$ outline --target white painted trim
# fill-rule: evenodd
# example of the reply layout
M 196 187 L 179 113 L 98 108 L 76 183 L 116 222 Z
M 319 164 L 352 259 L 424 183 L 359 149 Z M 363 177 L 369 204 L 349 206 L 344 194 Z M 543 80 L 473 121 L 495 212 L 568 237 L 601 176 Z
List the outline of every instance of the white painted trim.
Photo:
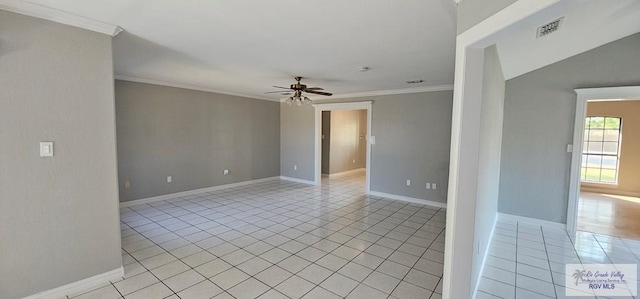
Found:
M 475 299 L 482 276 L 486 262 L 491 246 L 491 245 L 495 231 L 495 229 L 498 219 L 498 213 L 496 212 L 488 241 L 488 243 L 486 243 L 485 250 L 482 260 L 481 267 L 479 271 L 479 275 L 474 283 L 473 299 Z
M 577 95 L 576 102 L 576 109 L 574 122 L 573 149 L 571 156 L 571 162 L 569 192 L 567 211 L 567 220 L 566 227 L 568 232 L 572 234 L 576 232 L 577 226 L 578 203 L 581 183 L 580 179 L 581 157 L 583 149 L 584 122 L 587 115 L 587 102 L 592 101 L 598 101 L 633 100 L 640 99 L 640 86 L 625 86 L 621 87 L 591 88 L 575 89 Z
M 264 100 L 278 102 L 282 101 L 279 99 L 274 99 L 266 97 L 246 94 L 227 91 L 192 85 L 179 83 L 175 83 L 161 80 L 142 78 L 130 76 L 116 74 L 114 79 L 125 81 L 150 84 L 155 85 L 193 90 L 206 92 L 226 95 L 242 97 L 246 98 Z
M 453 90 L 453 84 L 446 84 L 448 85 L 427 86 L 423 87 L 399 89 L 381 90 L 360 92 L 340 94 L 335 94 L 329 98 L 325 97 L 314 96 L 310 98 L 315 101 L 320 100 L 328 100 L 348 98 L 372 97 L 377 96 L 395 95 L 402 94 L 407 94 L 429 92 L 445 91 L 449 91 Z
M 364 168 L 359 168 L 357 169 L 349 170 L 337 173 L 327 174 L 329 175 L 322 174 L 323 177 L 334 178 L 341 177 L 345 176 L 362 172 L 366 172 L 366 169 Z
M 462 132 L 463 126 L 479 126 L 480 122 L 474 110 L 478 106 L 475 102 L 481 93 L 482 72 L 476 70 L 483 59 L 484 55 L 478 55 L 477 49 L 486 47 L 495 43 L 499 33 L 528 17 L 557 3 L 562 0 L 519 0 L 457 36 L 456 43 L 456 50 L 450 157 L 449 184 L 447 203 L 446 230 L 442 293 L 442 297 L 446 299 L 468 298 L 472 296 L 471 281 L 467 279 L 470 275 L 474 247 L 472 243 L 475 228 L 473 222 L 469 217 L 470 213 L 475 211 L 477 186 L 473 181 L 469 182 L 467 179 L 477 175 L 478 149 L 479 144 L 471 145 L 473 148 L 462 148 L 471 144 L 469 138 L 475 139 L 474 134 Z M 480 88 L 477 87 L 480 80 Z
M 622 100 L 640 100 L 640 86 L 621 86 L 619 87 L 591 88 L 583 88 L 574 90 L 578 96 L 584 97 L 589 101 L 600 101 L 613 100 L 617 101 Z
M 240 182 L 221 185 L 216 186 L 197 189 L 174 193 L 161 195 L 152 197 L 123 202 L 120 203 L 120 208 L 128 207 L 160 201 L 171 199 L 178 197 L 186 196 L 196 194 L 215 191 L 258 183 L 271 181 L 280 179 L 282 177 L 276 176 L 275 177 L 271 177 L 253 180 L 244 181 Z
M 446 209 L 448 204 L 429 200 L 410 197 L 399 195 L 380 192 L 374 191 L 370 191 L 369 194 L 371 196 L 384 197 L 384 198 L 396 200 L 424 205 L 442 209 Z
M 317 184 L 313 181 L 301 179 L 291 177 L 281 176 L 280 175 L 279 179 L 293 182 L 307 184 L 311 185 L 315 185 Z
M 0 2 L 0 10 L 2 10 L 38 18 L 88 30 L 104 34 L 111 36 L 115 36 L 124 30 L 119 26 L 83 17 L 59 10 L 45 6 L 25 1 L 15 0 L 9 0 Z
M 368 194 L 371 189 L 370 183 L 371 155 L 371 142 L 370 142 L 372 134 L 372 101 L 362 101 L 358 102 L 331 103 L 323 104 L 314 104 L 315 112 L 315 144 L 314 179 L 315 185 L 321 185 L 322 132 L 322 111 L 345 110 L 366 110 L 367 112 L 366 158 L 365 192 Z
M 566 230 L 566 225 L 562 223 L 555 222 L 543 220 L 521 216 L 503 213 L 498 213 L 498 220 L 506 222 L 514 222 L 531 225 L 540 226 L 544 228 L 555 229 L 559 229 Z
M 100 274 L 65 285 L 49 290 L 25 297 L 22 299 L 38 299 L 61 298 L 65 297 L 70 294 L 79 294 L 80 292 L 89 291 L 93 289 L 107 284 L 111 281 L 115 281 L 121 279 L 124 275 L 124 268 L 122 267 Z

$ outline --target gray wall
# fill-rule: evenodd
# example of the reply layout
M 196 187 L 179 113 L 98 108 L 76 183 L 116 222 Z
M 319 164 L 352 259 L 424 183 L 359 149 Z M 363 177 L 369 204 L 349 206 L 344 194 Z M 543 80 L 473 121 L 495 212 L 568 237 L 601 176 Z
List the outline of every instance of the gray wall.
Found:
M 366 167 L 366 139 L 360 139 L 360 136 L 366 136 L 366 110 L 344 110 L 340 111 L 330 111 L 330 135 L 329 154 L 328 158 L 330 162 L 329 171 L 328 173 L 333 174 L 347 171 Z
M 116 84 L 116 103 L 120 197 L 122 202 L 165 194 L 275 176 L 280 173 L 279 103 L 212 93 L 118 80 Z M 126 180 L 130 182 L 130 188 L 124 188 Z M 172 176 L 172 183 L 167 183 L 167 176 Z M 222 175 L 225 169 L 229 169 L 229 175 Z
M 481 114 L 479 160 L 477 196 L 475 221 L 474 244 L 477 248 L 474 252 L 471 281 L 477 284 L 482 266 L 483 259 L 489 247 L 489 243 L 497 214 L 500 176 L 500 167 L 505 87 L 505 82 L 496 47 L 495 45 L 485 49 Z M 471 289 L 476 289 L 474 284 Z
M 116 162 L 116 148 L 111 37 L 77 28 L 7 12 L 0 10 L 0 143 L 0 297 L 8 299 L 27 296 L 120 268 L 121 261 Z M 39 158 L 39 141 L 54 141 L 54 157 Z
M 365 101 L 374 101 L 372 108 L 372 135 L 376 136 L 376 144 L 372 146 L 371 167 L 371 190 L 376 191 L 442 202 L 446 202 L 448 175 L 453 91 L 436 92 L 343 99 L 321 102 L 323 103 Z M 281 174 L 285 176 L 312 181 L 314 177 L 314 106 L 307 105 L 300 107 L 281 104 Z M 427 190 L 425 186 L 426 182 L 438 183 L 437 190 Z M 412 186 L 406 186 L 406 179 L 412 180 Z M 298 165 L 298 171 L 294 170 L 293 165 Z
M 315 114 L 314 107 L 310 105 L 297 106 L 281 103 L 280 107 L 280 146 L 281 150 L 280 155 L 280 172 L 282 176 L 311 181 L 314 181 L 314 176 L 315 126 Z M 293 168 L 297 165 L 297 170 Z
M 562 223 L 566 223 L 566 218 L 571 154 L 566 152 L 566 145 L 572 143 L 576 96 L 573 89 L 633 85 L 640 85 L 640 60 L 637 55 L 640 51 L 640 33 L 630 36 L 507 81 L 506 86 L 499 208 L 500 212 Z
M 484 20 L 517 1 L 518 0 L 464 0 L 457 6 L 457 32 L 459 34 L 471 28 Z
M 330 168 L 330 149 L 331 127 L 331 111 L 322 111 L 322 151 L 321 164 L 322 162 L 321 171 L 322 174 L 329 174 Z

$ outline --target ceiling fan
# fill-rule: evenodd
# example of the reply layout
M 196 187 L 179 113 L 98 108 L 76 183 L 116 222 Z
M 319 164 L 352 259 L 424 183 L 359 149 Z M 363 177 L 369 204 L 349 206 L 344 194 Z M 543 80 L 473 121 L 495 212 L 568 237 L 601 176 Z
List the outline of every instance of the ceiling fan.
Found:
M 318 87 L 308 87 L 304 84 L 300 83 L 302 77 L 297 75 L 294 79 L 298 82 L 297 83 L 291 84 L 289 88 L 278 86 L 274 86 L 272 87 L 288 90 L 286 91 L 278 91 L 266 92 L 266 94 L 278 93 L 282 95 L 292 95 L 284 101 L 290 105 L 295 102 L 299 107 L 304 103 L 310 103 L 311 101 L 308 97 L 303 95 L 303 92 L 306 93 L 316 94 L 326 96 L 331 96 L 332 93 L 321 91 L 325 89 Z

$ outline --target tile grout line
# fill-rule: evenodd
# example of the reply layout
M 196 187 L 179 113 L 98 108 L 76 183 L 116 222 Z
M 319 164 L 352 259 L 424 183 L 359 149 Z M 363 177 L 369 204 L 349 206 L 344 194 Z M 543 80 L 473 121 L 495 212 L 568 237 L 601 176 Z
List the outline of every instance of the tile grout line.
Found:
M 216 237 L 224 242 L 220 245 L 227 243 L 238 247 L 238 249 L 225 254 L 225 256 L 241 249 L 243 249 L 260 241 L 264 242 L 263 239 L 256 238 L 258 241 L 247 244 L 241 247 L 232 243 L 233 240 L 246 236 L 252 237 L 250 233 L 245 233 L 236 229 L 249 225 L 261 228 L 258 230 L 267 230 L 275 235 L 279 235 L 289 240 L 276 246 L 269 244 L 275 248 L 282 250 L 281 246 L 293 240 L 297 242 L 305 245 L 305 247 L 295 252 L 285 251 L 290 256 L 286 258 L 296 255 L 294 256 L 301 257 L 296 254 L 313 246 L 315 244 L 325 240 L 333 242 L 340 245 L 331 251 L 324 254 L 323 257 L 333 253 L 337 249 L 341 246 L 351 247 L 345 244 L 359 238 L 356 237 L 359 235 L 366 232 L 376 235 L 376 233 L 368 232 L 368 229 L 372 228 L 401 211 L 407 207 L 412 207 L 413 205 L 409 204 L 405 204 L 401 207 L 393 206 L 396 202 L 385 198 L 379 199 L 366 197 L 370 202 L 367 206 L 356 209 L 350 208 L 354 204 L 347 204 L 343 205 L 339 204 L 347 201 L 354 196 L 349 195 L 352 191 L 347 190 L 336 195 L 322 199 L 323 203 L 320 208 L 324 207 L 334 211 L 338 211 L 342 208 L 348 207 L 349 212 L 344 214 L 341 214 L 339 218 L 332 220 L 327 220 L 326 217 L 312 217 L 300 223 L 308 223 L 320 220 L 321 225 L 311 224 L 317 228 L 309 231 L 299 231 L 305 233 L 295 238 L 291 238 L 286 235 L 281 234 L 282 232 L 296 228 L 294 227 L 275 222 L 272 224 L 265 227 L 256 226 L 254 223 L 262 221 L 263 220 L 249 221 L 244 221 L 236 216 L 245 212 L 239 210 L 237 204 L 243 199 L 250 199 L 255 200 L 255 198 L 244 196 L 241 194 L 249 194 L 254 195 L 253 189 L 248 189 L 239 194 L 232 192 L 221 192 L 211 193 L 207 192 L 200 196 L 186 198 L 182 197 L 176 198 L 188 205 L 198 205 L 204 209 L 198 210 L 190 209 L 179 206 L 166 200 L 159 204 L 155 205 L 145 204 L 142 209 L 131 209 L 127 208 L 128 211 L 150 221 L 157 226 L 167 230 L 167 233 L 149 237 L 143 234 L 156 228 L 143 231 L 136 230 L 136 227 L 145 225 L 147 224 L 141 224 L 135 227 L 131 227 L 125 221 L 125 225 L 130 229 L 136 232 L 136 234 L 140 236 L 161 248 L 175 258 L 183 263 L 182 259 L 186 258 L 206 250 L 210 254 L 211 254 L 208 250 L 194 243 L 213 237 Z M 291 201 L 291 197 L 303 192 L 293 189 L 295 190 L 286 190 L 285 194 L 281 194 L 277 197 L 284 199 L 278 201 L 276 205 L 270 205 L 267 211 L 278 210 L 281 212 L 273 214 L 276 216 L 284 216 L 283 214 L 293 212 L 299 214 L 296 216 L 285 216 L 292 220 L 300 221 L 299 217 L 303 215 L 312 216 L 311 214 L 318 211 L 317 209 L 304 212 L 299 211 L 304 207 L 301 205 L 295 205 L 295 208 L 290 208 L 288 209 L 282 204 Z M 207 221 L 212 221 L 219 225 L 215 226 L 216 227 L 221 226 L 232 231 L 238 232 L 242 236 L 227 240 L 219 238 L 217 234 L 213 234 L 197 226 L 200 223 L 194 224 L 188 221 L 200 217 L 207 218 Z M 182 239 L 187 241 L 203 251 L 181 258 L 177 258 L 174 254 L 163 248 L 161 244 L 178 239 Z M 361 222 L 366 217 L 361 217 L 356 220 L 345 216 L 350 215 L 371 205 L 376 205 L 376 210 L 369 214 L 375 214 L 380 211 L 384 211 L 381 216 L 386 214 L 385 218 L 379 219 L 373 218 L 377 221 L 373 224 L 365 223 Z M 168 228 L 162 224 L 157 223 L 169 219 L 175 219 L 188 225 L 185 229 L 188 227 L 194 227 L 199 231 L 190 234 L 180 235 L 176 234 L 174 230 Z M 202 215 L 201 211 L 209 210 L 213 210 L 217 207 L 226 207 L 222 213 L 227 217 L 235 218 L 236 220 L 223 223 L 218 222 Z M 324 237 L 312 244 L 303 243 L 297 240 L 300 236 L 309 234 L 319 238 L 319 235 L 315 235 L 310 232 L 321 228 L 331 233 L 328 236 Z M 403 221 L 395 225 L 393 229 L 389 229 L 386 233 L 376 240 L 382 239 L 402 225 L 412 217 L 425 208 L 422 204 L 421 207 L 412 212 L 410 215 L 402 213 L 402 218 L 394 217 L 392 218 L 403 219 Z M 174 239 L 161 243 L 155 242 L 152 238 L 171 233 L 178 236 Z M 212 236 L 193 242 L 184 238 L 194 234 L 199 233 L 200 232 L 204 232 Z M 427 219 L 422 224 L 420 228 L 408 227 L 415 230 L 410 236 L 409 238 L 416 235 L 431 219 L 442 210 L 438 209 Z M 201 205 L 206 201 L 213 201 L 210 197 L 211 196 L 217 197 L 223 200 L 224 203 L 213 207 Z M 330 237 L 338 232 L 351 238 L 341 243 L 336 242 L 330 239 Z M 348 226 L 341 223 L 336 223 L 341 226 L 340 229 L 324 228 L 328 225 L 335 223 L 336 219 L 344 219 L 349 222 Z M 250 207 L 251 210 L 258 209 L 265 209 L 266 204 L 248 204 L 242 203 L 242 206 Z M 360 230 L 359 231 L 358 235 L 345 234 L 341 231 L 350 227 Z M 176 211 L 183 211 L 187 214 L 176 215 L 173 213 L 166 211 L 167 207 L 165 206 L 171 206 L 170 208 L 179 209 Z M 431 242 L 426 248 L 425 252 L 423 252 L 419 259 L 423 257 L 425 253 L 429 250 L 432 244 L 437 241 L 442 232 L 442 230 Z M 145 269 L 150 272 L 151 272 L 148 268 L 141 263 L 138 259 L 133 257 L 129 251 L 122 249 L 128 255 Z M 244 224 L 235 228 L 230 227 L 225 224 L 236 221 L 243 221 Z M 287 229 L 275 231 L 267 229 L 277 225 L 287 226 Z M 339 197 L 340 194 L 347 195 L 347 198 L 335 202 L 331 201 L 331 198 Z M 140 213 L 151 210 L 162 214 L 149 216 Z M 368 228 L 363 230 L 352 226 L 357 223 L 364 224 Z M 303 259 L 311 264 L 297 272 L 298 273 L 310 266 L 312 264 L 322 267 L 314 262 L 311 262 L 303 258 Z M 165 214 L 170 218 L 156 220 L 157 216 Z M 274 196 L 277 194 L 265 196 L 259 193 L 255 193 L 266 199 L 273 199 L 268 196 Z M 184 220 L 180 217 L 188 215 L 196 215 L 194 217 Z M 178 275 L 190 270 L 198 271 L 187 263 L 187 265 L 190 269 L 175 275 Z M 253 278 L 259 281 L 255 276 L 262 272 L 262 271 L 248 277 Z M 319 190 L 315 189 L 309 200 L 313 198 L 313 194 L 317 194 Z M 212 254 L 212 256 L 225 261 L 222 257 Z M 335 274 L 347 264 L 345 264 L 337 270 L 332 272 Z M 230 265 L 235 268 L 244 273 L 246 273 L 234 265 Z M 252 256 L 262 258 L 258 255 L 249 252 Z M 398 246 L 391 254 L 399 251 Z M 371 243 L 367 248 L 377 243 L 372 241 Z M 174 250 L 190 245 L 189 244 L 173 249 Z M 347 263 L 352 262 L 355 258 L 355 257 L 347 261 Z M 229 294 L 228 292 L 221 288 L 220 288 L 224 293 Z M 361 249 L 358 255 L 363 253 L 365 251 Z M 269 286 L 268 291 L 275 288 L 268 285 Z M 211 281 L 206 276 L 205 279 L 210 281 L 215 285 L 217 285 Z M 408 238 L 400 246 L 407 243 Z M 388 256 L 383 262 L 389 260 Z M 271 266 L 277 265 L 270 262 Z M 319 284 L 312 283 L 316 286 L 319 286 Z M 297 276 L 296 272 L 291 274 Z M 150 247 L 146 247 L 138 250 L 141 250 Z M 269 220 L 266 218 L 261 218 L 264 220 Z M 377 244 L 380 246 L 387 247 L 383 245 Z M 359 239 L 364 241 L 368 241 L 364 239 Z M 337 204 L 338 208 L 334 208 Z M 243 280 L 239 284 L 247 280 Z M 248 214 L 252 216 L 257 216 L 255 215 Z M 410 270 L 414 268 L 411 266 Z M 178 296 L 176 292 L 173 293 Z M 363 282 L 357 282 L 360 284 Z M 431 210 L 429 207 L 426 208 Z
M 515 245 L 516 249 L 515 258 L 515 270 L 514 268 L 515 277 L 514 294 L 514 298 L 517 298 L 518 280 L 518 247 L 519 233 L 520 235 L 519 228 L 519 222 L 516 222 L 516 230 Z
M 555 296 L 557 299 L 558 295 L 557 290 L 556 291 L 554 279 L 552 271 L 551 264 L 548 251 L 547 252 L 547 247 L 546 240 L 544 234 L 544 232 L 542 226 L 540 226 L 540 230 L 542 237 L 543 241 L 543 245 L 547 259 L 547 263 L 549 266 L 549 273 L 551 277 L 551 284 L 554 291 Z
M 394 288 L 391 293 L 396 289 L 413 268 L 426 253 L 431 246 L 435 241 L 437 237 L 431 241 L 431 242 L 425 251 L 425 253 L 424 251 L 415 263 L 411 266 L 409 271 L 404 275 L 402 279 L 400 279 L 400 283 L 394 287 Z M 432 293 L 430 296 L 430 297 L 435 293 L 435 289 L 433 290 L 428 290 Z M 438 235 L 439 237 L 445 229 L 443 228 Z M 405 241 L 397 248 L 399 248 L 407 242 Z M 389 256 L 393 255 L 393 253 L 397 252 L 398 249 L 397 249 Z M 433 215 L 432 216 L 430 219 L 437 214 L 437 213 Z M 438 209 L 438 212 L 442 211 L 440 210 L 442 209 Z M 411 236 L 415 235 L 415 232 L 411 235 Z M 438 281 L 438 283 L 441 278 L 440 276 Z M 437 289 L 437 285 L 436 283 L 436 287 Z
M 230 265 L 233 267 L 231 268 L 235 268 L 240 271 L 250 276 L 250 277 L 229 288 L 230 289 L 254 276 L 250 275 L 247 273 L 238 268 L 234 265 Z M 155 220 L 151 219 L 144 215 L 142 215 L 136 211 L 134 210 L 138 215 L 147 219 L 151 221 L 157 225 L 166 229 L 168 228 L 164 227 L 156 222 Z M 389 202 L 384 206 L 380 208 L 377 210 L 375 211 L 378 211 L 392 204 L 393 204 L 393 202 Z M 234 229 L 229 227 L 224 224 L 220 223 L 219 223 L 220 225 L 230 229 L 231 230 L 236 230 Z M 194 245 L 205 251 L 208 251 L 197 245 L 193 242 L 190 243 Z M 235 238 L 228 241 L 223 239 L 221 239 L 225 241 L 225 243 L 228 243 L 238 238 Z M 243 249 L 239 247 L 238 249 L 232 252 L 225 254 L 225 256 L 241 249 Z M 390 215 L 381 220 L 376 223 L 378 223 L 389 217 L 394 214 L 390 214 Z M 191 200 L 187 199 L 185 200 L 194 204 L 199 205 L 198 203 L 193 203 Z M 307 223 L 313 220 L 313 219 L 317 219 L 320 217 L 313 217 L 315 218 L 303 223 Z M 269 227 L 277 225 L 277 223 L 269 226 L 267 226 L 267 228 L 263 228 L 264 229 L 269 230 L 267 229 Z M 151 240 L 148 241 L 150 241 L 158 246 L 163 247 Z M 172 205 L 178 208 L 175 204 L 171 203 L 167 203 L 167 204 Z M 197 272 L 197 270 L 196 270 L 189 265 L 187 264 L 191 269 Z M 327 239 L 327 237 L 326 237 L 316 242 L 316 243 L 321 241 L 325 239 Z M 189 271 L 190 270 L 185 270 L 185 271 L 175 275 L 174 276 L 178 275 L 187 271 Z M 288 212 L 283 212 L 279 214 L 276 215 L 281 215 Z M 220 259 L 225 260 L 221 258 L 223 257 L 217 257 L 219 256 L 213 255 Z M 279 233 L 271 231 L 269 231 L 274 233 L 274 235 Z M 228 292 L 222 288 L 221 289 L 226 293 Z M 194 227 L 196 226 L 186 222 L 190 225 Z M 245 247 L 255 243 L 257 242 L 255 242 L 245 246 Z M 264 283 L 256 278 L 254 278 L 262 283 Z M 173 256 L 169 251 L 165 250 L 166 251 Z M 303 213 L 305 214 L 312 213 L 310 212 L 306 212 L 308 213 Z M 211 281 L 214 285 L 218 285 L 213 282 Z M 204 198 L 202 197 L 198 197 L 194 199 L 200 198 Z M 198 213 L 196 212 L 190 212 L 196 214 Z M 306 247 L 310 247 L 313 245 L 309 245 Z M 274 246 L 274 248 L 278 248 L 278 246 Z M 206 278 L 206 279 L 210 281 L 210 279 L 208 278 Z M 148 239 L 147 237 L 143 235 L 143 237 L 147 238 Z M 182 259 L 177 259 L 180 260 L 182 263 Z M 229 216 L 236 218 L 230 215 L 228 215 L 228 216 Z M 210 221 L 214 221 L 215 223 L 215 219 Z M 285 237 L 289 239 L 289 238 L 285 236 L 282 237 Z M 152 206 L 153 208 L 158 209 L 156 208 Z M 242 234 L 247 235 L 249 234 L 244 234 L 244 233 Z M 292 211 L 294 210 L 290 210 L 288 211 Z M 199 229 L 202 231 L 205 231 L 203 230 Z M 274 245 L 268 244 L 272 246 Z M 292 254 L 290 255 L 294 255 L 296 254 Z M 276 263 L 277 264 L 272 264 L 274 265 L 278 264 Z M 200 229 L 197 227 L 196 227 L 196 228 Z M 134 228 L 133 228 L 134 230 L 136 229 Z M 188 234 L 191 235 L 193 235 L 192 234 Z M 259 271 L 258 275 L 260 273 Z M 265 284 L 265 285 L 269 286 L 266 284 Z M 305 232 L 308 233 L 310 232 Z M 184 235 L 187 236 L 189 235 Z M 187 246 L 189 245 L 184 245 Z M 202 206 L 201 204 L 200 206 Z M 200 216 L 199 214 L 198 216 Z M 202 215 L 201 217 L 203 217 Z M 141 232 L 140 234 L 142 234 Z M 194 234 L 196 233 L 192 233 Z M 212 236 L 214 236 L 213 234 Z M 293 240 L 292 238 L 291 240 Z M 188 239 L 187 241 L 189 241 Z M 330 239 L 329 241 L 331 241 Z M 180 246 L 179 248 L 181 248 Z M 287 250 L 286 252 L 288 252 Z M 328 252 L 327 254 L 329 254 Z M 295 275 L 294 273 L 293 275 Z M 218 287 L 220 287 L 219 285 Z

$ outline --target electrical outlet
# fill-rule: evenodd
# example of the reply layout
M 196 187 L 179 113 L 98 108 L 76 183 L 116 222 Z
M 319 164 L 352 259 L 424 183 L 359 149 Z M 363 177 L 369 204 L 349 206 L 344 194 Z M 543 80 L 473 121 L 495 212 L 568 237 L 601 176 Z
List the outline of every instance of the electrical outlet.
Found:
M 127 189 L 131 187 L 131 183 L 128 181 L 127 180 L 124 184 L 124 188 Z
M 436 183 L 432 183 L 432 189 L 435 189 L 433 190 L 437 189 L 437 187 Z
M 353 161 L 352 159 L 352 163 L 355 164 L 356 162 L 355 158 Z
M 426 183 L 426 189 L 431 189 L 431 183 Z
M 294 165 L 293 169 L 294 167 L 294 170 L 297 170 L 297 165 Z
M 411 181 L 410 180 L 406 180 L 406 185 L 409 186 L 411 185 Z
M 227 169 L 226 168 L 223 172 L 223 175 L 228 175 L 229 174 L 229 170 Z
M 167 176 L 166 180 L 167 180 L 168 183 L 171 183 L 172 181 L 172 176 Z

